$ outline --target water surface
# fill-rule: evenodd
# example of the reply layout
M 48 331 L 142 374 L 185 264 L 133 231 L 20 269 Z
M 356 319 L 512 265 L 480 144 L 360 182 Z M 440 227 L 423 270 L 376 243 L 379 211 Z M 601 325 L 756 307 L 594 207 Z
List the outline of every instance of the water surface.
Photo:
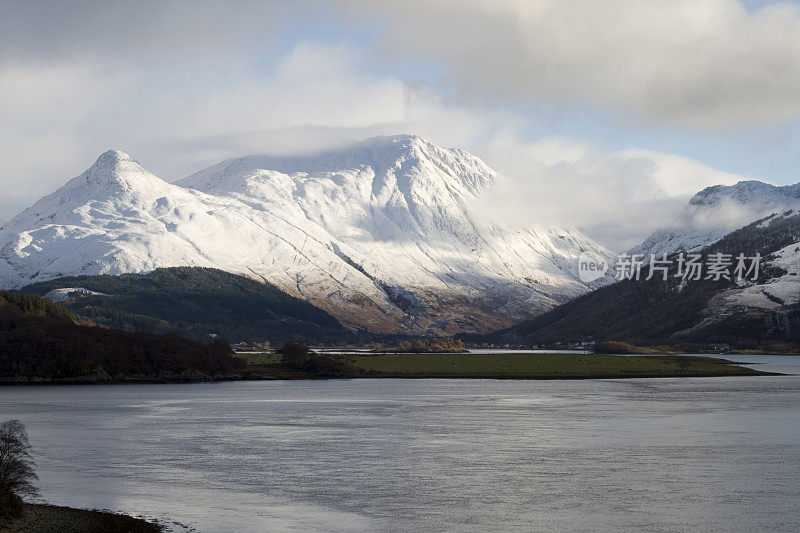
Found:
M 552 531 L 718 531 L 800 531 L 800 376 L 715 378 L 539 381 L 479 380 L 358 380 L 243 382 L 207 384 L 14 387 L 0 388 L 0 418 L 20 418 L 28 426 L 38 465 L 43 497 L 51 503 L 167 517 L 197 531 Z M 761 368 L 800 371 L 800 358 L 741 356 Z

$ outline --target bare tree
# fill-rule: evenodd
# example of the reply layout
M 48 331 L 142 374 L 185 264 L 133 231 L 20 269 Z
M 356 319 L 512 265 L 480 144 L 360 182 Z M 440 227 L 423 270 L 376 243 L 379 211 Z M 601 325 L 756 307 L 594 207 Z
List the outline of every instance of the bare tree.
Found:
M 18 420 L 10 420 L 0 424 L 0 491 L 10 493 L 20 497 L 34 497 L 38 495 L 38 490 L 34 483 L 38 478 L 33 468 L 34 462 L 31 456 L 31 447 L 28 440 L 27 432 L 23 424 Z

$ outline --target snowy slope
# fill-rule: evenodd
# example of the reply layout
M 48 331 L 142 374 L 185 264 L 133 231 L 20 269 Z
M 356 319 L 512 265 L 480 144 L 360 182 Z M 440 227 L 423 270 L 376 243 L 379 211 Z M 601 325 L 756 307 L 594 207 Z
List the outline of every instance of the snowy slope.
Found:
M 790 244 L 781 247 L 765 255 L 765 265 L 771 275 L 757 283 L 740 283 L 740 287 L 726 291 L 709 304 L 709 315 L 717 317 L 740 311 L 744 308 L 753 309 L 775 310 L 800 303 L 800 229 L 794 233 L 795 238 L 789 240 Z M 780 224 L 793 223 L 796 228 L 800 228 L 800 218 L 798 211 L 791 210 L 768 218 L 757 225 L 767 236 L 772 228 Z
M 731 186 L 712 186 L 700 191 L 689 200 L 682 217 L 685 222 L 681 227 L 658 230 L 652 234 L 641 244 L 631 249 L 629 253 L 634 254 L 655 255 L 669 254 L 680 251 L 695 252 L 719 240 L 733 230 L 772 214 L 778 214 L 800 207 L 800 183 L 786 186 L 776 186 L 762 182 L 750 180 L 740 182 Z
M 107 296 L 105 294 L 97 292 L 81 287 L 72 287 L 68 288 L 60 288 L 54 289 L 43 295 L 44 298 L 57 303 L 62 303 L 67 302 L 74 298 L 77 295 Z
M 344 150 L 297 158 L 251 156 L 228 160 L 171 185 L 141 168 L 129 155 L 113 151 L 103 154 L 91 168 L 4 225 L 0 232 L 0 286 L 13 287 L 70 274 L 145 272 L 160 266 L 209 266 L 264 279 L 331 312 L 346 324 L 378 331 L 437 333 L 489 330 L 527 318 L 590 289 L 576 278 L 577 256 L 588 249 L 611 260 L 611 253 L 573 229 L 540 227 L 518 230 L 478 219 L 470 205 L 495 180 L 495 173 L 476 157 L 460 150 L 441 148 L 414 136 L 377 137 Z

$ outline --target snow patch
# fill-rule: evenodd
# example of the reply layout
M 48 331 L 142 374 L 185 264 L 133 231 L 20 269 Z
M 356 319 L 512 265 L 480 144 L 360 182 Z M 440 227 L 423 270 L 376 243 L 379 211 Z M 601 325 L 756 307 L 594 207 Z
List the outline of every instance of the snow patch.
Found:
M 72 299 L 77 295 L 87 295 L 108 296 L 105 294 L 89 290 L 81 287 L 76 287 L 74 288 L 61 288 L 53 289 L 43 296 L 44 298 L 57 303 L 61 303 L 66 302 Z

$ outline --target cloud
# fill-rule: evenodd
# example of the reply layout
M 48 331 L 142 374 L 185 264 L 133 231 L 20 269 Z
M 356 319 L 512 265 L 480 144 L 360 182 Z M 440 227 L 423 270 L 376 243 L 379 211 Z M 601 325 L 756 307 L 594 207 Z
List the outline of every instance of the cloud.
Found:
M 745 205 L 733 199 L 724 198 L 711 208 L 687 209 L 685 227 L 702 231 L 721 231 L 728 232 L 746 225 L 769 215 L 796 207 L 796 202 L 791 204 L 787 202 L 785 206 L 774 205 L 766 207 L 757 205 Z
M 274 43 L 282 24 L 300 8 L 308 14 L 322 11 L 319 3 L 312 0 L 297 1 L 281 0 L 266 2 L 251 1 L 223 2 L 212 0 L 175 0 L 167 2 L 110 2 L 103 0 L 83 0 L 79 2 L 48 2 L 32 1 L 5 2 L 5 16 L 0 17 L 0 63 L 15 62 L 49 64 L 79 61 L 103 62 L 118 66 L 144 60 L 153 63 L 178 60 L 191 63 L 212 63 L 225 56 L 230 62 L 243 52 L 249 57 Z
M 15 16 L 0 19 L 0 161 L 0 180 L 5 192 L 0 198 L 0 220 L 9 218 L 87 168 L 101 152 L 113 147 L 129 152 L 147 168 L 167 180 L 175 180 L 228 157 L 252 153 L 290 154 L 337 147 L 377 134 L 416 133 L 440 145 L 464 148 L 482 157 L 504 177 L 501 184 L 480 207 L 501 220 L 517 225 L 552 224 L 577 226 L 613 249 L 622 249 L 676 218 L 690 195 L 706 185 L 735 182 L 738 178 L 687 159 L 657 151 L 637 150 L 609 151 L 569 137 L 531 134 L 529 119 L 511 106 L 475 107 L 441 94 L 439 86 L 406 80 L 389 69 L 375 68 L 371 54 L 360 46 L 296 35 L 284 43 L 279 36 L 294 31 L 309 5 L 327 17 L 317 3 L 277 2 L 269 6 L 241 3 L 87 3 L 85 9 L 22 1 L 14 5 Z M 379 32 L 389 23 L 395 53 L 428 49 L 431 57 L 452 65 L 446 77 L 467 97 L 501 96 L 500 100 L 520 105 L 535 97 L 566 105 L 592 92 L 585 87 L 597 80 L 608 102 L 630 96 L 631 106 L 647 107 L 635 95 L 619 93 L 602 64 L 595 65 L 571 22 L 537 26 L 559 42 L 550 64 L 530 39 L 544 39 L 528 33 L 541 8 L 526 10 L 514 3 L 459 4 L 459 9 L 445 10 L 446 4 L 423 7 L 413 3 L 382 7 L 385 18 L 374 21 Z M 414 16 L 419 17 L 418 41 L 400 42 Z M 543 3 L 557 20 L 567 15 L 560 4 Z M 578 86 L 562 91 L 556 80 L 566 74 Z M 539 87 L 529 73 L 533 61 L 541 63 Z M 432 25 L 441 28 L 441 38 L 433 34 Z
M 243 73 L 232 77 L 235 82 L 211 89 L 187 107 L 183 106 L 173 107 L 176 102 L 171 101 L 156 112 L 160 116 L 177 114 L 184 117 L 176 134 L 188 130 L 200 135 L 247 130 L 276 129 L 300 125 L 333 126 L 358 128 L 385 121 L 398 121 L 402 119 L 404 94 L 404 87 L 401 81 L 389 77 L 379 78 L 358 70 L 359 52 L 349 48 L 324 46 L 309 43 L 301 43 L 280 60 L 271 78 L 265 81 Z
M 575 140 L 554 136 L 532 139 L 524 133 L 526 122 L 509 110 L 476 111 L 448 102 L 427 87 L 410 85 L 390 76 L 377 76 L 364 71 L 362 51 L 346 47 L 301 42 L 277 60 L 269 76 L 238 66 L 222 72 L 215 84 L 187 87 L 180 69 L 152 70 L 131 66 L 109 77 L 104 67 L 80 64 L 24 68 L 6 67 L 0 80 L 0 116 L 15 127 L 0 132 L 0 157 L 6 162 L 3 181 L 11 191 L 0 205 L 0 218 L 7 218 L 87 168 L 98 154 L 112 146 L 130 152 L 152 172 L 166 179 L 176 179 L 228 157 L 251 153 L 290 154 L 337 147 L 374 135 L 413 132 L 444 146 L 465 148 L 482 157 L 503 176 L 498 186 L 478 207 L 489 216 L 514 225 L 551 224 L 577 226 L 613 249 L 623 249 L 656 228 L 671 223 L 690 195 L 706 185 L 735 182 L 739 178 L 678 156 L 646 150 L 611 152 Z M 141 88 L 154 84 L 154 78 L 167 87 L 157 93 L 141 95 Z
M 484 101 L 515 106 L 588 107 L 627 116 L 630 121 L 650 126 L 686 127 L 701 131 L 716 131 L 792 121 L 800 116 L 800 7 L 787 1 L 750 11 L 738 0 L 607 0 L 546 0 L 444 1 L 405 0 L 381 2 L 344 1 L 353 16 L 367 12 L 370 21 L 377 16 L 385 29 L 377 45 L 382 56 L 403 59 L 410 55 L 439 65 L 443 72 L 442 82 L 450 87 L 461 101 Z
M 237 63 L 217 66 L 213 79 L 197 84 L 194 67 L 171 63 L 160 65 L 126 63 L 123 67 L 80 60 L 52 63 L 0 64 L 0 118 L 5 126 L 0 133 L 0 160 L 4 160 L 0 178 L 9 191 L 0 201 L 0 218 L 8 218 L 84 169 L 102 152 L 112 147 L 130 152 L 157 175 L 174 180 L 211 163 L 244 153 L 305 151 L 338 145 L 385 131 L 381 125 L 403 121 L 406 93 L 402 80 L 371 75 L 361 67 L 362 54 L 353 48 L 301 42 L 281 56 L 269 70 Z
M 448 101 L 429 89 L 407 87 L 406 103 L 403 123 L 384 125 L 380 133 L 412 131 L 443 146 L 464 148 L 479 156 L 501 175 L 498 183 L 475 207 L 488 218 L 521 227 L 539 224 L 577 227 L 612 250 L 623 251 L 640 242 L 655 229 L 685 225 L 684 208 L 689 198 L 703 188 L 714 185 L 731 185 L 748 177 L 718 170 L 693 159 L 661 151 L 633 148 L 621 150 L 608 150 L 584 141 L 559 135 L 530 136 L 526 120 L 509 110 L 475 111 Z
M 655 151 L 639 150 L 605 151 L 587 144 L 558 137 L 551 137 L 530 141 L 512 134 L 498 136 L 487 145 L 484 158 L 503 174 L 503 178 L 482 202 L 481 208 L 492 217 L 520 226 L 541 223 L 578 227 L 590 236 L 615 251 L 627 250 L 653 231 L 661 228 L 684 225 L 683 208 L 689 198 L 701 188 L 718 184 L 733 184 L 741 180 L 741 176 L 722 172 L 687 158 Z

